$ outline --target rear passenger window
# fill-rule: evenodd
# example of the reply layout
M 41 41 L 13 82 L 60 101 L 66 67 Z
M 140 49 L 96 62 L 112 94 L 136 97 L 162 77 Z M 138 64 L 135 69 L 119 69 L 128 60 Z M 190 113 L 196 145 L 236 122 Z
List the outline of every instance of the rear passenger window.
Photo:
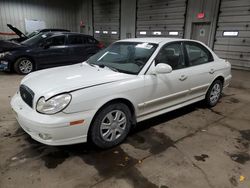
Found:
M 205 48 L 205 47 L 198 43 L 193 42 L 189 42 L 185 44 L 185 46 L 187 53 L 190 67 L 191 66 L 199 65 L 204 64 L 213 61 L 213 57 L 209 50 Z
M 165 63 L 171 66 L 173 70 L 178 69 L 185 68 L 186 66 L 184 57 L 181 43 L 179 42 L 175 43 L 168 44 L 162 47 L 157 56 L 155 60 L 155 64 L 161 63 Z
M 87 43 L 90 44 L 97 44 L 97 41 L 93 38 L 88 37 L 87 39 Z
M 68 44 L 73 45 L 81 44 L 85 44 L 86 43 L 85 38 L 85 37 L 78 35 L 69 35 L 68 38 Z

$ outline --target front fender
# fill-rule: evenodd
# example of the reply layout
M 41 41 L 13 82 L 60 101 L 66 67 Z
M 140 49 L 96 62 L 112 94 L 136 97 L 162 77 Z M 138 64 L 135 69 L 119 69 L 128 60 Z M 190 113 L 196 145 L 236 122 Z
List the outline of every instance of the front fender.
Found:
M 138 104 L 143 102 L 145 100 L 143 96 L 145 95 L 143 94 L 144 88 L 144 76 L 139 76 L 137 77 L 129 80 L 112 83 L 98 86 L 80 90 L 75 91 L 71 93 L 72 97 L 72 100 L 68 107 L 63 111 L 66 113 L 73 113 L 86 111 L 90 110 L 94 110 L 96 112 L 105 104 L 109 102 L 110 101 L 117 99 L 124 99 L 129 101 L 134 107 L 136 115 L 141 113 L 137 106 Z

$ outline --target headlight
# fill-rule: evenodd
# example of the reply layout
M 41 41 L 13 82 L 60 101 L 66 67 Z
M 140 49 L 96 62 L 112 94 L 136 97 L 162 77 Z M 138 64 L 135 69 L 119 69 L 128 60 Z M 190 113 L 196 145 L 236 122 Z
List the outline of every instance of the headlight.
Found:
M 0 54 L 0 58 L 1 58 L 7 55 L 8 53 L 10 55 L 12 53 L 8 52 L 3 52 L 1 53 Z
M 41 113 L 46 114 L 54 114 L 59 112 L 66 108 L 70 102 L 72 97 L 71 96 L 70 94 L 60 94 L 62 95 L 58 95 L 51 98 L 46 101 L 44 97 L 42 97 L 37 101 L 36 110 Z

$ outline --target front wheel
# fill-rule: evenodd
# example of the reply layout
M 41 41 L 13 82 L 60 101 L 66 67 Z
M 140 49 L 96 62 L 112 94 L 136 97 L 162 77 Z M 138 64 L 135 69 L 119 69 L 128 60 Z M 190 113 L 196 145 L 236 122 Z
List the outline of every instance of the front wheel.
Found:
M 119 144 L 123 141 L 124 141 L 128 134 L 131 126 L 131 113 L 128 107 L 124 104 L 120 103 L 115 103 L 117 104 L 111 104 L 103 108 L 96 116 L 91 127 L 90 132 L 90 136 L 93 143 L 97 146 L 101 148 L 109 148 Z
M 209 107 L 211 107 L 215 106 L 218 102 L 221 96 L 222 92 L 222 90 L 223 86 L 222 81 L 218 80 L 215 80 L 210 87 L 206 95 L 206 97 L 205 101 L 208 106 Z
M 21 58 L 19 58 L 14 64 L 14 68 L 15 72 L 19 73 L 17 74 L 21 74 L 25 75 L 28 74 L 34 70 L 34 66 L 32 61 L 29 59 L 25 57 Z

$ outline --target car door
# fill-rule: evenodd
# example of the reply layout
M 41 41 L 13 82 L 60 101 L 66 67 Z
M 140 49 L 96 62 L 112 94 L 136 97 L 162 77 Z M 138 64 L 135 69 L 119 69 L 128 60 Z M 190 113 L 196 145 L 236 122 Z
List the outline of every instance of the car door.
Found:
M 191 41 L 185 41 L 184 44 L 184 49 L 186 54 L 189 67 L 189 71 L 193 73 L 189 75 L 190 87 L 190 99 L 200 97 L 205 95 L 208 88 L 212 82 L 214 78 L 214 73 L 215 71 L 214 67 L 216 67 L 211 52 L 203 45 L 197 42 Z
M 57 36 L 53 36 L 46 39 L 43 42 L 40 46 L 36 53 L 37 58 L 40 67 L 47 67 L 61 65 L 67 64 L 68 60 L 69 62 L 68 49 L 66 45 L 65 44 L 66 35 L 57 35 Z
M 183 46 L 183 42 L 173 42 L 163 46 L 159 52 L 149 70 L 145 76 L 145 102 L 139 106 L 143 106 L 144 114 L 160 111 L 167 108 L 180 104 L 188 99 L 189 90 L 190 88 L 189 83 L 189 79 L 188 77 L 190 73 L 187 67 L 187 63 L 184 55 Z M 171 73 L 161 74 L 152 74 L 150 70 L 151 70 L 159 63 L 165 63 L 170 65 L 173 69 Z

